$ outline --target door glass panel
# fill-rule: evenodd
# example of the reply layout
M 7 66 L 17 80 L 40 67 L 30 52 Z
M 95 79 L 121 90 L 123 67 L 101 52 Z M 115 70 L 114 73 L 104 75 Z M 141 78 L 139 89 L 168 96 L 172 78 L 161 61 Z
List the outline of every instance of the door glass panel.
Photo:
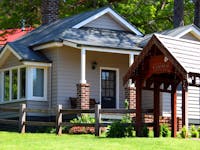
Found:
M 102 70 L 101 77 L 101 97 L 102 95 L 101 100 L 102 108 L 115 108 L 116 104 L 116 71 L 108 70 Z

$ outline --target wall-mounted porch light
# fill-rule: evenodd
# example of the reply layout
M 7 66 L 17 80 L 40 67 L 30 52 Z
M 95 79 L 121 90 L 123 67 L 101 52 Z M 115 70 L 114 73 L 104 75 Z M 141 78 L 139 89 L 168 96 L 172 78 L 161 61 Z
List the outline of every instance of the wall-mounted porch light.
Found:
M 98 65 L 96 61 L 93 61 L 91 65 L 92 66 L 92 70 L 95 70 L 97 66 Z

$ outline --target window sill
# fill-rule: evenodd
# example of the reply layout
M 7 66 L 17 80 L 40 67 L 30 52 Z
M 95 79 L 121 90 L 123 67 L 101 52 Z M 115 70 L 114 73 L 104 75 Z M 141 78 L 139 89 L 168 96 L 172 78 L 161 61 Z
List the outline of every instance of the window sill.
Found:
M 1 100 L 0 105 L 13 103 L 24 102 L 28 100 L 22 99 L 18 100 L 8 101 L 4 101 L 2 102 Z

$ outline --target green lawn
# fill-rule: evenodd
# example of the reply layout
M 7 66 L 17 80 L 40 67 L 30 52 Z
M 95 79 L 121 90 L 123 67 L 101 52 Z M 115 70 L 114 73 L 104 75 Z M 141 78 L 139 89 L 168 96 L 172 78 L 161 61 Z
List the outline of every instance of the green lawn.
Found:
M 120 138 L 118 139 L 114 138 L 96 137 L 93 135 L 67 135 L 57 136 L 53 134 L 30 134 L 32 133 L 23 134 L 3 132 L 0 132 L 0 150 L 42 150 L 46 149 L 51 150 L 65 150 L 63 149 L 70 150 L 102 150 L 100 149 L 107 150 L 200 150 L 200 141 L 198 140 L 187 139 L 159 138 Z

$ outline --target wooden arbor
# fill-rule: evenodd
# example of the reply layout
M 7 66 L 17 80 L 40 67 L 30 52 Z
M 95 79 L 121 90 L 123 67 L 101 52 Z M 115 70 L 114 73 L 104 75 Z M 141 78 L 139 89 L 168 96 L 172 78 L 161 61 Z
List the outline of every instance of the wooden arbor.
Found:
M 160 92 L 166 92 L 171 93 L 171 117 L 172 137 L 176 136 L 177 129 L 177 125 L 176 104 L 177 103 L 176 96 L 177 87 L 181 82 L 182 86 L 182 125 L 186 125 L 186 109 L 187 89 L 188 85 L 187 80 L 187 73 L 184 69 L 155 36 L 153 36 L 147 45 L 136 59 L 133 65 L 129 69 L 127 73 L 124 77 L 124 84 L 130 79 L 135 82 L 136 88 L 136 132 L 137 136 L 141 136 L 142 118 L 142 110 L 141 106 L 142 102 L 142 89 L 151 90 L 154 92 L 154 100 L 153 104 L 154 108 L 154 136 L 157 137 L 159 136 L 159 127 L 160 105 Z

